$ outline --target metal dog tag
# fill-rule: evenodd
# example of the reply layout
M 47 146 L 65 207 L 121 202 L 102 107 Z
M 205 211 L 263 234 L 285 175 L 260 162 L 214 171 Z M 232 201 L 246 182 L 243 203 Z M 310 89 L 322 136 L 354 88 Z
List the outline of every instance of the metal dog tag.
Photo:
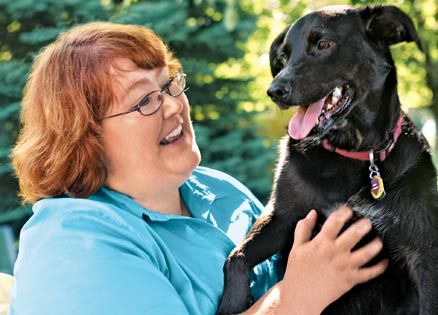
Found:
M 369 176 L 371 180 L 371 190 L 370 188 L 371 195 L 375 200 L 379 200 L 383 199 L 386 195 L 386 192 L 385 192 L 383 180 L 381 176 L 378 168 L 374 161 L 374 155 L 373 150 L 369 150 L 370 160 L 370 164 L 369 168 L 370 174 Z

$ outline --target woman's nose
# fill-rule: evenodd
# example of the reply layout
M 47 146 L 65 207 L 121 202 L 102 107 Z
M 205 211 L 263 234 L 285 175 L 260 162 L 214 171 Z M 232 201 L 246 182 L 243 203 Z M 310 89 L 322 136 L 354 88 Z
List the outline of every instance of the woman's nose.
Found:
M 168 93 L 163 93 L 163 101 L 162 108 L 163 118 L 166 119 L 176 114 L 178 114 L 182 111 L 183 107 L 183 103 L 181 99 L 180 100 L 181 96 L 175 97 L 172 96 L 167 94 Z

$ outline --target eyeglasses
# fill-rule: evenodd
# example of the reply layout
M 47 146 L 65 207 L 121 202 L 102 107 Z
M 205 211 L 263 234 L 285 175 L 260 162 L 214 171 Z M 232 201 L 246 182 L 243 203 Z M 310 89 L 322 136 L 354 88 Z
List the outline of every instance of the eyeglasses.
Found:
M 166 84 L 159 90 L 155 90 L 147 94 L 134 106 L 129 110 L 125 112 L 114 114 L 101 119 L 107 119 L 115 117 L 137 111 L 144 116 L 148 116 L 153 114 L 157 112 L 160 108 L 163 102 L 163 92 L 173 97 L 178 97 L 184 92 L 188 90 L 186 87 L 186 74 L 181 72 L 176 75 L 170 78 Z

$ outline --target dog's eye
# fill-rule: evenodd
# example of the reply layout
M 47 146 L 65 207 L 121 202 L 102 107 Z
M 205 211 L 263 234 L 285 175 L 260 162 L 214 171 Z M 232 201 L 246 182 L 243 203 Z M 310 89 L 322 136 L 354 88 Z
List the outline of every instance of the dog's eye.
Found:
M 329 40 L 320 40 L 317 45 L 317 47 L 320 51 L 321 50 L 327 49 L 333 46 L 334 44 L 334 42 Z
M 281 53 L 278 57 L 278 59 L 281 63 L 284 66 L 287 62 L 288 59 L 286 54 L 285 53 Z

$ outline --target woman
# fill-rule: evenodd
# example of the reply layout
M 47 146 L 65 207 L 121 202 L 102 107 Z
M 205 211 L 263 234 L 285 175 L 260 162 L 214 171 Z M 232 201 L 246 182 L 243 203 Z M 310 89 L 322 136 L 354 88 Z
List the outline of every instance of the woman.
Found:
M 214 314 L 220 298 L 223 284 L 222 266 L 229 252 L 242 240 L 263 207 L 244 186 L 226 174 L 199 166 L 200 156 L 189 115 L 189 104 L 185 94 L 185 76 L 178 61 L 158 37 L 149 30 L 141 27 L 106 23 L 92 23 L 74 29 L 60 36 L 56 42 L 45 48 L 37 58 L 25 88 L 22 113 L 22 129 L 13 154 L 13 163 L 19 180 L 22 199 L 33 204 L 34 214 L 22 229 L 18 259 L 15 268 L 16 283 L 10 314 Z M 251 280 L 254 297 L 262 297 L 246 313 L 275 313 L 316 314 L 356 284 L 375 277 L 386 269 L 386 261 L 367 268 L 360 268 L 380 251 L 382 244 L 378 239 L 355 251 L 350 251 L 371 228 L 370 221 L 363 219 L 338 236 L 344 224 L 352 215 L 351 210 L 343 207 L 330 216 L 319 234 L 310 242 L 310 234 L 316 222 L 316 212 L 312 211 L 296 228 L 294 245 L 283 280 L 275 257 L 255 268 Z

